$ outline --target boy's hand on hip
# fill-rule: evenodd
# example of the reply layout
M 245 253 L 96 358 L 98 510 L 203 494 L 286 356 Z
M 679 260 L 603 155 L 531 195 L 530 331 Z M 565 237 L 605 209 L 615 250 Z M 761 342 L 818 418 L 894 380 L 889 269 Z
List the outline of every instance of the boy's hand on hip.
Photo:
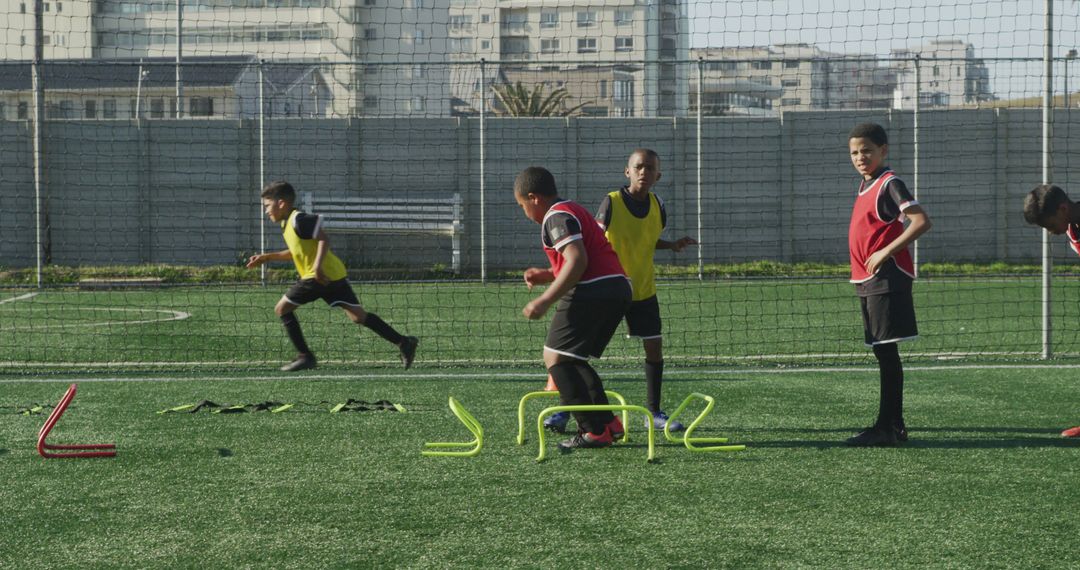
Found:
M 524 307 L 522 312 L 525 317 L 531 320 L 535 320 L 541 318 L 546 312 L 551 304 L 538 298 L 531 301 Z
M 323 271 L 321 267 L 315 269 L 315 280 L 321 285 L 326 285 L 329 281 L 329 280 Z
M 888 260 L 890 256 L 886 254 L 882 249 L 870 255 L 865 264 L 865 267 L 868 273 L 872 275 L 877 273 L 881 266 Z

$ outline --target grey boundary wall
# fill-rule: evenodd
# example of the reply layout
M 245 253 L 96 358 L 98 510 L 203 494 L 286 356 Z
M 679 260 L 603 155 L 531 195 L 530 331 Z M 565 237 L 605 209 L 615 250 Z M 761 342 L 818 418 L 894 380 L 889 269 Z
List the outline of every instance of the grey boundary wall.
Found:
M 138 264 L 230 264 L 259 247 L 261 211 L 258 196 L 260 168 L 259 128 L 257 121 L 201 120 L 86 121 L 49 121 L 45 126 L 45 194 L 49 262 L 66 265 Z M 890 163 L 909 186 L 914 186 L 914 116 L 908 111 L 784 113 L 780 118 L 706 118 L 702 124 L 702 251 L 706 264 L 767 260 L 845 263 L 847 222 L 858 179 L 848 160 L 845 135 L 858 122 L 877 121 L 890 131 Z M 515 174 L 528 165 L 543 165 L 554 173 L 562 194 L 594 211 L 605 193 L 623 184 L 626 157 L 634 147 L 652 147 L 661 155 L 663 176 L 656 188 L 669 210 L 669 235 L 697 234 L 697 126 L 695 118 L 639 119 L 486 119 L 486 216 L 489 271 L 544 263 L 538 247 L 539 228 L 523 217 L 510 192 Z M 919 197 L 936 225 L 919 243 L 922 262 L 1038 262 L 1041 232 L 1023 222 L 1022 196 L 1041 181 L 1041 111 L 992 109 L 921 112 Z M 266 180 L 288 179 L 301 191 L 434 197 L 456 192 L 465 200 L 464 269 L 469 273 L 480 272 L 480 121 L 476 119 L 401 119 L 275 119 L 266 121 Z M 31 127 L 27 122 L 0 122 L 0 212 L 0 266 L 34 266 L 35 236 Z M 450 263 L 450 239 L 439 236 L 364 236 L 335 237 L 335 247 L 351 265 L 405 263 L 419 267 Z M 1080 163 L 1070 139 L 1071 129 L 1080 134 L 1080 119 L 1059 111 L 1055 119 L 1053 181 L 1069 190 L 1070 160 Z M 657 261 L 695 265 L 697 254 L 660 252 Z M 279 230 L 267 223 L 268 249 L 282 248 Z M 1072 256 L 1062 240 L 1055 240 L 1055 258 Z

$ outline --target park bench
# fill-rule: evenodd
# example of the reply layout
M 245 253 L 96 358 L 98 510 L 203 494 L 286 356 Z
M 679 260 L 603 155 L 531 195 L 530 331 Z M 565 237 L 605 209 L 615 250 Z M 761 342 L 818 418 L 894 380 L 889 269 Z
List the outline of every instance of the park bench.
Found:
M 301 209 L 306 212 L 322 215 L 324 228 L 329 232 L 368 233 L 379 234 L 430 234 L 451 236 L 452 242 L 452 255 L 451 266 L 454 273 L 459 273 L 461 266 L 461 237 L 465 231 L 462 219 L 462 198 L 456 192 L 447 198 L 417 198 L 381 195 L 369 195 L 359 196 L 328 193 L 305 192 L 301 198 Z

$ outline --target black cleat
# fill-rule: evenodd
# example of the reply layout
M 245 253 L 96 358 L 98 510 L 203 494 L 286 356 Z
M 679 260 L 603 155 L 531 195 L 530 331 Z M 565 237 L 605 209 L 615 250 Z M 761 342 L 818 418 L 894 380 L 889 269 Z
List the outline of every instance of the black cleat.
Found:
M 399 346 L 401 361 L 406 369 L 410 368 L 414 360 L 419 341 L 417 337 L 409 336 L 404 336 Z
M 294 372 L 307 369 L 312 369 L 316 368 L 317 364 L 315 357 L 309 354 L 301 354 L 293 361 L 281 367 L 280 370 L 286 372 Z
M 560 451 L 568 451 L 578 448 L 604 448 L 612 445 L 613 441 L 609 430 L 605 429 L 603 433 L 599 435 L 595 435 L 587 432 L 576 434 L 573 438 L 563 441 L 558 444 Z
M 908 434 L 905 423 L 902 421 L 894 426 L 894 430 L 896 435 L 896 438 L 899 443 L 903 443 L 908 441 Z
M 871 427 L 849 438 L 845 442 L 846 445 L 854 447 L 896 446 L 898 443 L 897 432 L 893 428 L 885 429 L 875 427 Z

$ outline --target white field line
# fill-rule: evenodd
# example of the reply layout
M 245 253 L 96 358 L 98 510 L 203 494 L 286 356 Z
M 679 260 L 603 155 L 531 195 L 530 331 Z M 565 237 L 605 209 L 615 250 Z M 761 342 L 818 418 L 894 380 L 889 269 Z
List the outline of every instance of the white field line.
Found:
M 187 312 L 163 309 L 139 308 L 93 307 L 85 307 L 75 306 L 70 309 L 81 311 L 117 311 L 147 313 L 158 313 L 170 315 L 166 318 L 159 318 L 138 320 L 104 321 L 84 323 L 72 323 L 52 324 L 18 327 L 14 327 L 6 330 L 17 332 L 36 332 L 41 330 L 86 327 L 101 327 L 121 325 L 129 325 L 166 322 L 182 320 L 190 318 L 191 314 Z
M 0 300 L 0 305 L 21 300 L 28 299 L 38 295 L 40 292 L 33 292 L 14 297 Z
M 471 379 L 494 380 L 527 380 L 542 383 L 546 376 L 541 372 L 438 372 L 428 373 L 415 371 L 407 372 L 378 374 L 374 373 L 356 374 L 301 375 L 291 376 L 286 374 L 255 376 L 151 376 L 129 377 L 58 377 L 48 376 L 0 377 L 0 384 L 23 383 L 69 383 L 73 382 L 102 383 L 127 382 L 260 381 L 280 381 L 292 379 L 301 381 L 322 380 L 385 380 L 396 379 L 441 380 L 448 379 L 467 380 Z M 687 376 L 702 380 L 712 376 L 727 376 L 807 374 L 864 373 L 876 371 L 877 366 L 869 367 L 844 367 L 760 369 L 756 368 L 745 369 L 665 370 L 666 376 Z M 987 365 L 945 365 L 905 366 L 905 370 L 914 371 L 1025 370 L 1047 369 L 1054 370 L 1080 370 L 1080 364 L 991 364 Z M 639 370 L 612 370 L 604 370 L 605 375 L 640 374 Z

